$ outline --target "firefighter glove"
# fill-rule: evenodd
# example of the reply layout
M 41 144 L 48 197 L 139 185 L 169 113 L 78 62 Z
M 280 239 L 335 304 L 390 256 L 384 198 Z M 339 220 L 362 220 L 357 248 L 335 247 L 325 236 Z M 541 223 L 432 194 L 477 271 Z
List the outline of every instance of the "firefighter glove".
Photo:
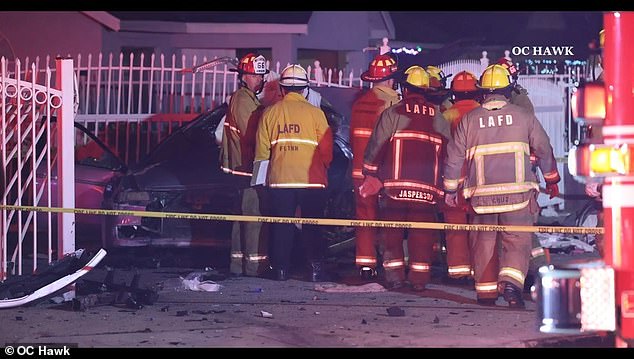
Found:
M 558 186 L 555 182 L 554 184 L 547 184 L 546 187 L 546 194 L 547 192 L 550 196 L 550 199 L 552 199 L 558 196 L 559 195 L 559 191 Z
M 358 191 L 359 189 L 359 195 L 364 198 L 368 196 L 374 195 L 378 193 L 381 188 L 383 187 L 383 183 L 377 178 L 373 176 L 366 176 L 363 183 L 359 186 Z
M 589 196 L 595 198 L 599 198 L 601 195 L 601 183 L 597 182 L 590 182 L 585 184 L 585 193 Z

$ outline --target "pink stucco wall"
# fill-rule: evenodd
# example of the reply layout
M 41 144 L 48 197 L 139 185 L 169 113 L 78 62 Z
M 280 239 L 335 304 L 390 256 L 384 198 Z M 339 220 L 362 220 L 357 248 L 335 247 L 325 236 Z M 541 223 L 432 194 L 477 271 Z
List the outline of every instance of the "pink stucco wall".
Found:
M 28 56 L 33 59 L 37 56 L 44 58 L 49 55 L 53 58 L 58 55 L 76 57 L 78 53 L 98 53 L 102 47 L 102 26 L 98 23 L 77 11 L 62 12 L 42 11 L 37 12 L 11 11 L 0 11 L 0 33 L 9 40 L 17 58 L 23 59 Z

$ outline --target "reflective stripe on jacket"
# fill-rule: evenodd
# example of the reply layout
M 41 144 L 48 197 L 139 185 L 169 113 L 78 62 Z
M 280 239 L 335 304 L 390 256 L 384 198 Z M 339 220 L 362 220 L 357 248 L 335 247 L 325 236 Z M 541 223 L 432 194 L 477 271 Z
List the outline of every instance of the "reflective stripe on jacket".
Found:
M 255 94 L 249 89 L 245 87 L 241 87 L 231 96 L 227 112 L 224 126 L 221 151 L 222 166 L 223 172 L 244 176 L 251 176 L 253 165 L 255 137 L 256 132 L 261 113 L 258 109 L 260 105 L 260 103 Z
M 382 113 L 369 140 L 364 156 L 363 174 L 376 176 L 382 180 L 385 194 L 395 200 L 434 204 L 444 195 L 440 183 L 440 171 L 442 167 L 442 158 L 443 138 L 434 128 L 433 123 L 437 108 L 422 96 L 417 94 L 412 94 L 397 104 L 390 107 Z
M 353 155 L 352 177 L 359 180 L 363 180 L 362 168 L 364 152 L 373 129 L 382 111 L 399 102 L 399 94 L 391 88 L 380 85 L 376 85 L 372 88 L 364 93 L 353 103 L 351 115 L 350 132 L 350 139 Z
M 257 132 L 255 160 L 270 160 L 267 176 L 267 186 L 281 188 L 323 188 L 327 186 L 327 171 L 332 159 L 333 147 L 332 133 L 322 110 L 312 105 L 300 93 L 290 92 L 280 101 L 265 110 Z
M 505 97 L 496 94 L 488 97 L 480 107 L 466 114 L 458 126 L 453 139 L 447 147 L 448 155 L 444 173 L 444 185 L 446 191 L 454 191 L 461 174 L 462 166 L 466 164 L 467 172 L 463 191 L 465 198 L 471 198 L 471 205 L 476 213 L 499 213 L 517 210 L 528 205 L 532 189 L 539 190 L 538 181 L 531 169 L 529 157 L 531 148 L 539 158 L 542 173 L 549 174 L 548 184 L 559 182 L 559 176 L 549 138 L 536 117 L 522 108 L 509 103 Z

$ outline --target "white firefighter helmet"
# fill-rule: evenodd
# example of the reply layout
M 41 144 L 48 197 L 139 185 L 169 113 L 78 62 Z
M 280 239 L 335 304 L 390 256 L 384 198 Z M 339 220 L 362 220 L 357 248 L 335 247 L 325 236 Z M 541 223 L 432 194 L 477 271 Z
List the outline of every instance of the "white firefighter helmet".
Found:
M 309 85 L 308 75 L 305 69 L 299 65 L 295 64 L 292 64 L 283 69 L 281 73 L 279 82 L 281 86 L 288 87 L 305 87 Z

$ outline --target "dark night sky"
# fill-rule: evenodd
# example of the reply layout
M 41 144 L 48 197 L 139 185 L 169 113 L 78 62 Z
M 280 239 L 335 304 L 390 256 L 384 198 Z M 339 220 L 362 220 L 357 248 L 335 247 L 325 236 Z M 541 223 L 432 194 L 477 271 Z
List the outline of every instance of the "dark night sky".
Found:
M 481 39 L 484 44 L 491 45 L 522 46 L 546 45 L 579 46 L 586 46 L 588 41 L 596 37 L 602 26 L 602 15 L 601 11 L 537 12 L 532 11 L 502 12 L 485 11 L 475 12 L 408 12 L 392 11 L 391 16 L 396 28 L 396 36 L 397 40 L 420 42 L 437 42 L 446 43 L 468 38 L 474 38 Z

